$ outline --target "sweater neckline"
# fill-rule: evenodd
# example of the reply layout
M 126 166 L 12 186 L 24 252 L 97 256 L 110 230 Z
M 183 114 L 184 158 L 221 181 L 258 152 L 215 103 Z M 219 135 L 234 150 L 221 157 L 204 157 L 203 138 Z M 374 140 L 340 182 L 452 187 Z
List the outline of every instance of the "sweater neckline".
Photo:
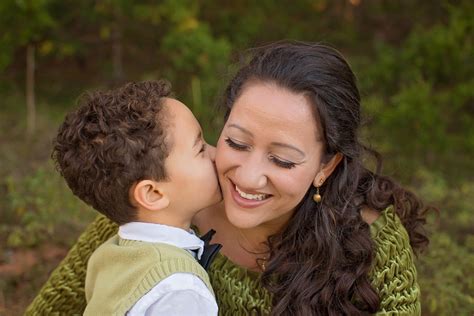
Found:
M 235 271 L 239 271 L 238 272 L 240 276 L 248 276 L 251 280 L 258 280 L 262 273 L 261 272 L 253 271 L 247 268 L 241 266 L 237 264 L 232 261 L 226 256 L 219 252 L 217 255 L 213 264 L 218 262 L 221 267 L 226 267 L 231 268 Z M 380 216 L 371 224 L 369 224 L 371 234 L 372 238 L 376 238 L 386 225 L 391 221 L 390 219 L 393 215 L 394 210 L 392 204 L 380 212 Z M 193 229 L 200 235 L 199 230 L 194 225 Z

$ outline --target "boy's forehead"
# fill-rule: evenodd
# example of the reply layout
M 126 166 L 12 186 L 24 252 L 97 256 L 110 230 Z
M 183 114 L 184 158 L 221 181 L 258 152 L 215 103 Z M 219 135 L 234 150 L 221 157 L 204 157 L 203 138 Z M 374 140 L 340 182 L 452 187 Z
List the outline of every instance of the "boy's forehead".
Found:
M 164 106 L 169 114 L 171 114 L 171 116 L 175 117 L 179 115 L 181 118 L 185 118 L 189 119 L 190 117 L 194 119 L 194 116 L 187 106 L 178 100 L 177 99 L 165 97 L 163 101 Z
M 190 133 L 194 134 L 199 133 L 201 129 L 199 124 L 197 120 L 194 116 L 190 109 L 184 104 L 178 100 L 171 98 L 165 98 L 164 103 L 167 113 L 169 116 L 170 123 L 173 127 L 174 133 L 181 134 L 186 133 Z M 180 135 L 175 135 L 178 137 Z
M 178 116 L 180 111 L 179 111 L 182 106 L 181 104 L 182 103 L 177 100 L 172 98 L 164 97 L 162 100 L 163 107 L 165 111 L 165 116 L 166 120 L 171 124 L 169 125 L 175 125 L 175 121 L 177 114 Z
M 173 98 L 167 97 L 163 97 L 163 104 L 168 107 L 185 107 L 187 106 L 178 100 Z

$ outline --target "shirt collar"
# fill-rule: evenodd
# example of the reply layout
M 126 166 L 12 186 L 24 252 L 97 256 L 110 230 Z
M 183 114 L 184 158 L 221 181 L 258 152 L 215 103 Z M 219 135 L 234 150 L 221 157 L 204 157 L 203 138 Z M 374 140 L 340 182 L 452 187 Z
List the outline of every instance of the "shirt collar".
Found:
M 201 239 L 197 237 L 192 229 L 188 231 L 183 229 L 171 226 L 153 223 L 135 222 L 130 222 L 119 227 L 118 234 L 121 238 L 125 239 L 156 243 L 163 243 L 175 246 L 189 251 L 194 256 L 196 253 L 193 251 L 197 251 L 197 257 L 198 261 L 200 259 L 204 249 L 204 243 Z

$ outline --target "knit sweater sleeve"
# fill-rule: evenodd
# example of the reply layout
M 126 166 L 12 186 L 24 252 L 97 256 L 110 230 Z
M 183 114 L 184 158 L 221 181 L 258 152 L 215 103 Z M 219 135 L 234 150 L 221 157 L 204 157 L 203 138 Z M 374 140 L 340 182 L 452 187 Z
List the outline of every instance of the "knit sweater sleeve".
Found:
M 381 215 L 378 220 L 371 225 L 371 234 L 374 241 L 376 250 L 375 257 L 370 277 L 371 277 L 373 287 L 378 291 L 381 302 L 379 312 L 375 315 L 382 316 L 409 315 L 421 315 L 420 296 L 420 290 L 417 281 L 417 272 L 415 267 L 412 249 L 409 242 L 409 238 L 407 233 L 399 218 L 395 213 L 393 207 L 388 207 Z
M 113 235 L 117 233 L 118 226 L 100 214 L 95 220 L 83 233 L 64 259 L 56 269 L 51 274 L 47 282 L 27 309 L 24 315 L 82 315 L 87 304 L 85 298 L 84 287 L 87 264 L 89 258 L 96 248 L 107 240 Z

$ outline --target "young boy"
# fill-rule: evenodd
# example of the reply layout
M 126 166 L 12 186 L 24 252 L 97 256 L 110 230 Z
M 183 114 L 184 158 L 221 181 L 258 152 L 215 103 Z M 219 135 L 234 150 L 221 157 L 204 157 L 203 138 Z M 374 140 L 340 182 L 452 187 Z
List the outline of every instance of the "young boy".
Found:
M 91 94 L 81 100 L 79 108 L 67 116 L 56 137 L 52 156 L 59 170 L 74 194 L 119 225 L 119 233 L 97 249 L 88 262 L 85 290 L 87 305 L 84 315 L 217 315 L 217 304 L 206 272 L 197 261 L 202 256 L 204 243 L 190 229 L 191 219 L 198 211 L 222 200 L 214 165 L 214 148 L 206 144 L 199 124 L 189 109 L 182 103 L 170 97 L 170 85 L 162 80 L 138 83 L 130 83 L 116 90 Z

